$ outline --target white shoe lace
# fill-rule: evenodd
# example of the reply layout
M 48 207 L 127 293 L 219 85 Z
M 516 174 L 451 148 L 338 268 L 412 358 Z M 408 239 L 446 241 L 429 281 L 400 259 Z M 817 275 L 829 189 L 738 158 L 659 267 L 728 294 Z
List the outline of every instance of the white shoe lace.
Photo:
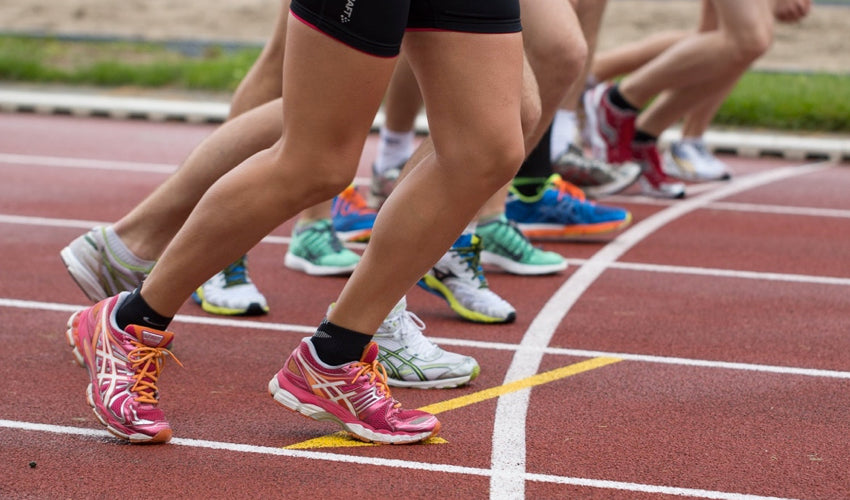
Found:
M 439 358 L 443 352 L 441 348 L 426 338 L 422 332 L 426 329 L 425 323 L 415 313 L 408 311 L 404 305 L 399 304 L 385 320 L 377 332 L 377 336 L 392 338 L 413 355 L 420 359 L 431 360 Z

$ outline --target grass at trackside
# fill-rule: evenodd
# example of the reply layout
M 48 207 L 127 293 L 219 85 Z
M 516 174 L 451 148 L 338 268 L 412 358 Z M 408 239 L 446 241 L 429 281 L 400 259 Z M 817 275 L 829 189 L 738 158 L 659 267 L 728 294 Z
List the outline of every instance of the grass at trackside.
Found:
M 749 72 L 742 79 L 724 103 L 713 122 L 720 125 L 755 127 L 783 130 L 795 130 L 845 133 L 850 132 L 850 75 Z
M 46 38 L 0 36 L 0 81 L 110 86 L 165 87 L 192 90 L 233 91 L 259 53 L 259 48 L 229 52 L 213 47 L 207 49 L 199 56 L 189 56 L 161 45 L 150 43 L 64 41 Z
M 199 55 L 186 55 L 161 45 L 140 43 L 65 41 L 43 38 L 0 36 L 0 82 L 47 83 L 115 87 L 120 86 L 232 92 L 259 53 L 259 47 L 230 51 L 215 47 L 207 48 Z M 723 125 L 784 130 L 849 133 L 850 129 L 850 75 L 750 72 L 744 76 L 717 115 L 713 125 Z

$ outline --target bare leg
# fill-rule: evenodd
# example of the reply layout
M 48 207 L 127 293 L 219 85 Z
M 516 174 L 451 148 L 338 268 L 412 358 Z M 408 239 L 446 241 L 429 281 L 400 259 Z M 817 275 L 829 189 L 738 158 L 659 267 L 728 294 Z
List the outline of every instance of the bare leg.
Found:
M 749 2 L 739 2 L 732 0 L 713 0 L 719 21 L 718 30 L 690 35 L 625 78 L 620 85 L 620 92 L 630 103 L 639 108 L 661 92 L 667 89 L 681 90 L 668 106 L 681 106 L 679 116 L 683 115 L 689 106 L 713 88 L 720 81 L 737 77 L 769 47 L 772 37 L 772 16 L 768 0 L 760 0 Z M 675 113 L 664 113 L 664 119 L 658 119 L 659 124 Z M 659 127 L 653 120 L 653 131 Z M 706 75 L 711 75 L 711 79 L 706 83 Z
M 358 267 L 346 285 L 328 319 L 335 324 L 360 332 L 373 332 L 402 295 L 437 261 L 492 193 L 508 182 L 518 166 L 523 155 L 520 109 L 522 54 L 521 34 L 479 35 L 459 33 L 410 32 L 405 36 L 404 49 L 420 84 L 426 105 L 435 151 L 424 159 L 392 193 L 379 213 L 371 240 Z M 482 94 L 479 89 L 486 85 L 492 91 Z
M 138 257 L 149 260 L 156 260 L 179 229 L 206 190 L 220 177 L 244 160 L 260 150 L 270 147 L 280 135 L 282 120 L 280 99 L 276 99 L 224 124 L 203 141 L 187 158 L 178 170 L 138 205 L 113 225 L 114 229 L 128 248 Z
M 330 198 L 347 186 L 353 177 L 364 142 L 392 71 L 395 60 L 375 57 L 355 51 L 291 18 L 288 23 L 287 56 L 284 61 L 282 97 L 284 121 L 282 137 L 272 148 L 261 151 L 218 180 L 202 198 L 143 285 L 141 293 L 151 307 L 165 316 L 172 316 L 198 285 L 248 250 L 273 229 L 305 208 Z M 350 99 L 348 81 L 360 80 L 358 99 Z M 369 332 L 374 331 L 400 295 L 381 314 Z M 296 70 L 305 67 L 312 68 L 309 72 Z M 342 121 L 338 119 L 341 114 L 349 118 Z M 219 239 L 225 233 L 229 238 Z
M 591 69 L 589 73 L 596 81 L 603 82 L 628 74 L 639 68 L 687 36 L 691 32 L 685 31 L 672 30 L 650 35 L 643 39 L 598 53 L 592 59 Z

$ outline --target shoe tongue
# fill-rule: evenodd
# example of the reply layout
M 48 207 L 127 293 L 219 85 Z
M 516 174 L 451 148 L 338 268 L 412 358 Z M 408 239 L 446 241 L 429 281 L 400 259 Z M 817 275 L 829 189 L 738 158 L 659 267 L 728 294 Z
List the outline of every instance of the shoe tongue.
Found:
M 161 348 L 166 347 L 173 341 L 173 333 L 167 331 L 163 331 L 145 327 L 138 325 L 128 325 L 125 330 L 129 335 L 135 338 L 143 344 L 150 347 Z
M 361 357 L 361 362 L 365 363 L 370 364 L 376 360 L 379 352 L 379 346 L 374 342 L 370 342 L 365 348 Z

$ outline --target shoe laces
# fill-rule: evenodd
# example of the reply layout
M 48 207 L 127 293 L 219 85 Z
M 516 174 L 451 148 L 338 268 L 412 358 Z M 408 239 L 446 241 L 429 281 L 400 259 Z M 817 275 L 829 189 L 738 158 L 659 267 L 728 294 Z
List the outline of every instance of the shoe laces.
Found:
M 399 333 L 402 341 L 405 347 L 416 355 L 427 359 L 435 358 L 441 350 L 438 346 L 426 338 L 423 333 L 426 328 L 425 323 L 414 313 L 406 309 L 401 313 Z
M 127 354 L 127 358 L 134 371 L 133 378 L 135 382 L 131 390 L 137 394 L 134 400 L 141 403 L 158 404 L 158 390 L 156 384 L 164 364 L 166 356 L 171 356 L 180 367 L 184 366 L 172 352 L 165 348 L 150 347 L 137 341 L 130 341 L 134 348 Z
M 330 219 L 322 219 L 310 225 L 299 232 L 299 235 L 305 238 L 304 244 L 309 248 L 310 253 L 319 256 L 338 253 L 343 250 L 343 245 L 336 234 Z
M 498 241 L 498 245 L 502 246 L 510 255 L 526 256 L 533 247 L 531 243 L 513 220 L 503 219 L 492 222 L 497 225 L 494 235 Z
M 559 201 L 567 197 L 575 199 L 582 203 L 586 202 L 586 195 L 580 188 L 569 182 L 564 180 L 559 174 L 554 174 L 548 179 L 547 183 L 557 190 L 558 194 L 558 199 Z
M 250 282 L 247 274 L 246 259 L 244 256 L 226 267 L 222 272 L 225 280 L 225 288 L 246 284 Z
M 478 280 L 479 284 L 479 288 L 489 288 L 480 262 L 480 258 L 482 246 L 481 239 L 476 235 L 472 235 L 470 246 L 459 246 L 453 247 L 449 250 L 458 257 L 472 275 L 473 280 Z
M 337 197 L 340 202 L 338 208 L 335 203 L 336 212 L 341 212 L 343 215 L 351 213 L 375 212 L 369 205 L 366 200 L 353 185 L 350 185 Z
M 354 385 L 360 377 L 367 377 L 369 385 L 377 386 L 378 394 L 388 399 L 392 399 L 392 405 L 394 409 L 400 407 L 400 403 L 392 398 L 390 389 L 387 383 L 387 371 L 377 358 L 370 363 L 358 361 L 353 364 L 358 369 L 349 382 Z

